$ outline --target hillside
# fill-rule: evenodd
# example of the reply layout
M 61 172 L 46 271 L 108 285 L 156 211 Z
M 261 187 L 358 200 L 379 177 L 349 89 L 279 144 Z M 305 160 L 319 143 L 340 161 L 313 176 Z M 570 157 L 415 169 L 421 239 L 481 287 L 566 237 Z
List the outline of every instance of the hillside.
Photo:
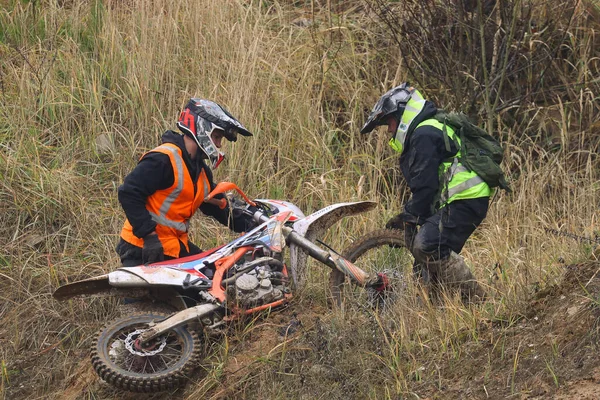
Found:
M 194 399 L 198 398 L 457 399 L 591 399 L 600 397 L 598 347 L 600 196 L 600 8 L 595 0 L 422 1 L 346 0 L 210 0 L 199 2 L 152 0 L 0 0 L 0 397 L 7 399 Z M 173 129 L 177 115 L 192 95 L 208 98 L 225 105 L 255 136 L 225 144 L 226 160 L 215 172 L 216 181 L 234 181 L 252 197 L 290 200 L 308 214 L 335 202 L 374 200 L 377 208 L 334 225 L 323 241 L 340 251 L 399 212 L 411 194 L 398 168 L 398 156 L 387 144 L 390 138 L 382 129 L 365 136 L 358 132 L 374 103 L 385 90 L 409 80 L 440 107 L 465 111 L 505 147 L 504 166 L 514 192 L 495 194 L 487 216 L 461 253 L 491 296 L 485 303 L 468 309 L 452 298 L 433 304 L 423 300 L 422 290 L 409 282 L 396 305 L 382 314 L 362 307 L 341 310 L 328 307 L 327 270 L 316 263 L 311 264 L 307 285 L 286 309 L 229 327 L 225 336 L 206 343 L 206 357 L 184 389 L 150 396 L 121 392 L 100 381 L 91 368 L 89 352 L 96 331 L 123 310 L 118 299 L 99 297 L 56 302 L 50 294 L 62 284 L 108 272 L 120 266 L 114 249 L 124 218 L 116 190 L 142 154 L 157 145 L 164 130 Z M 213 220 L 199 215 L 191 219 L 191 239 L 207 250 L 236 236 Z
M 100 381 L 91 367 L 86 347 L 71 351 L 68 336 L 54 343 L 61 335 L 49 333 L 43 350 L 23 353 L 11 364 L 10 384 L 5 393 L 6 398 L 39 398 L 41 383 L 48 379 L 55 384 L 42 396 L 60 399 L 105 398 L 135 399 L 156 398 L 182 399 L 203 397 L 215 399 L 234 398 L 380 398 L 388 396 L 385 389 L 402 383 L 405 398 L 479 398 L 502 399 L 514 396 L 529 399 L 595 399 L 600 395 L 598 346 L 600 342 L 599 334 L 600 262 L 593 261 L 564 266 L 564 273 L 558 283 L 532 294 L 521 315 L 485 317 L 491 313 L 481 310 L 461 311 L 463 318 L 470 318 L 474 325 L 451 332 L 444 338 L 425 328 L 410 333 L 411 351 L 420 358 L 410 360 L 411 353 L 391 345 L 394 339 L 393 315 L 364 311 L 342 316 L 311 301 L 299 300 L 266 318 L 255 320 L 248 326 L 233 326 L 227 333 L 227 349 L 217 340 L 209 352 L 210 356 L 191 377 L 188 386 L 169 394 L 146 395 L 121 392 Z M 446 310 L 414 304 L 397 306 L 391 313 L 407 314 L 412 313 L 423 318 L 439 318 Z M 78 323 L 88 333 L 102 323 L 85 320 Z M 396 371 L 391 370 L 391 357 L 396 357 Z M 441 346 L 447 350 L 441 352 L 433 350 Z M 71 360 L 64 360 L 66 350 Z M 62 360 L 57 369 L 56 360 Z

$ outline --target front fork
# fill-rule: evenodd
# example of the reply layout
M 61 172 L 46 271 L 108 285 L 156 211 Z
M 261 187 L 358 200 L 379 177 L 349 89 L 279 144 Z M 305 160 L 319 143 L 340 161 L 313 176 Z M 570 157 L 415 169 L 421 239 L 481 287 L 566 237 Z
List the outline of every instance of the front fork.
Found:
M 190 321 L 203 318 L 211 315 L 221 307 L 220 305 L 208 303 L 204 303 L 178 312 L 159 322 L 152 325 L 139 336 L 140 343 L 146 343 L 168 331 L 186 324 Z
M 286 240 L 297 245 L 306 251 L 312 257 L 333 269 L 337 269 L 350 278 L 353 283 L 363 287 L 373 287 L 379 290 L 383 290 L 387 284 L 387 280 L 385 276 L 381 274 L 370 274 L 364 271 L 340 255 L 331 251 L 326 251 L 296 232 L 290 227 L 284 226 L 283 229 Z

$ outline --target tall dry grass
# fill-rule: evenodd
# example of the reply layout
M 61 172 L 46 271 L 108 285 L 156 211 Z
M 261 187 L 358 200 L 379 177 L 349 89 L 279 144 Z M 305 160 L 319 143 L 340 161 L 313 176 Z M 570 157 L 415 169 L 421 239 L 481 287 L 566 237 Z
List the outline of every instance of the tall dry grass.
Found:
M 123 217 L 116 198 L 116 189 L 141 154 L 156 145 L 163 130 L 173 128 L 176 115 L 191 95 L 220 101 L 256 135 L 226 147 L 228 159 L 215 173 L 217 180 L 233 180 L 252 196 L 289 199 L 308 212 L 338 201 L 369 199 L 380 202 L 376 211 L 341 222 L 325 239 L 338 250 L 398 212 L 408 196 L 383 132 L 361 138 L 357 131 L 380 92 L 404 80 L 419 78 L 409 75 L 405 60 L 419 58 L 396 45 L 370 2 L 202 1 L 6 1 L 2 2 L 0 13 L 0 352 L 1 390 L 4 397 L 57 398 L 86 356 L 90 337 L 102 322 L 114 315 L 114 302 L 98 299 L 57 304 L 49 295 L 60 283 L 113 270 L 118 264 L 113 250 Z M 598 234 L 599 162 L 598 158 L 599 106 L 597 23 L 592 19 L 594 2 L 579 2 L 568 27 L 560 25 L 567 40 L 565 63 L 551 72 L 567 87 L 561 95 L 545 97 L 544 104 L 529 101 L 513 113 L 498 113 L 492 125 L 503 135 L 514 193 L 496 196 L 486 220 L 469 241 L 463 254 L 493 296 L 486 306 L 469 312 L 451 300 L 441 309 L 420 304 L 412 287 L 392 318 L 364 312 L 328 313 L 308 327 L 300 345 L 273 348 L 240 382 L 227 384 L 234 395 L 265 398 L 302 397 L 303 393 L 339 398 L 343 392 L 354 398 L 396 398 L 410 395 L 419 383 L 436 379 L 428 360 L 461 360 L 464 343 L 477 342 L 479 322 L 486 320 L 511 321 L 523 314 L 528 296 L 560 278 L 564 262 L 571 263 L 591 256 L 593 246 L 547 232 L 548 228 L 590 237 Z M 229 349 L 225 344 L 215 348 L 206 371 L 182 397 L 218 396 Z M 206 248 L 233 237 L 209 219 L 198 217 L 192 223 L 192 238 Z M 314 264 L 308 288 L 297 301 L 302 307 L 325 306 L 325 271 Z M 451 85 L 421 79 L 422 88 L 443 104 L 457 105 Z M 90 386 L 85 398 L 120 396 L 101 386 Z M 545 42 L 533 39 L 528 45 L 544 47 Z M 568 86 L 576 81 L 586 86 Z

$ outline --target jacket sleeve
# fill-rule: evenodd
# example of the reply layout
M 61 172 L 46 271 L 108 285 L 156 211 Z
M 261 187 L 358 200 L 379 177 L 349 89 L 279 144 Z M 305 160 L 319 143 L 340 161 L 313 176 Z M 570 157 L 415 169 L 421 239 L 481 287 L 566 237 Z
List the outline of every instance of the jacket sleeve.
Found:
M 125 178 L 124 182 L 118 189 L 118 198 L 127 218 L 132 225 L 134 235 L 140 238 L 144 237 L 153 231 L 157 224 L 152 220 L 149 213 L 146 208 L 146 199 L 158 190 L 170 188 L 174 181 L 174 173 L 168 156 L 162 153 L 150 152 L 143 157 L 136 166 Z
M 439 168 L 445 156 L 445 149 L 442 135 L 439 129 L 429 126 L 423 126 L 415 130 L 410 139 L 410 146 L 407 150 L 407 154 L 402 157 L 409 157 L 406 161 L 407 167 L 403 171 L 412 195 L 409 201 L 405 204 L 404 211 L 404 220 L 407 222 L 412 222 L 420 225 L 434 213 L 435 197 L 439 188 Z

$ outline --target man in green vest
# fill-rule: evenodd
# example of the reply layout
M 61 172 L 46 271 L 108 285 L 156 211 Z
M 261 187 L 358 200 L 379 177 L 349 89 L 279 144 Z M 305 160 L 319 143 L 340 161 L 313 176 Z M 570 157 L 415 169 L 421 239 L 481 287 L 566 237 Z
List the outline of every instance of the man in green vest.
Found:
M 387 125 L 391 137 L 390 146 L 400 154 L 400 167 L 412 194 L 410 200 L 405 204 L 403 212 L 388 221 L 386 228 L 404 230 L 405 242 L 415 258 L 414 270 L 425 282 L 442 285 L 449 289 L 458 290 L 466 302 L 477 302 L 485 299 L 485 292 L 477 282 L 463 259 L 459 254 L 468 238 L 486 216 L 491 189 L 476 173 L 465 168 L 460 162 L 460 139 L 453 129 L 434 119 L 438 110 L 432 102 L 426 100 L 415 88 L 403 83 L 384 94 L 375 105 L 360 133 L 370 133 L 376 126 Z

